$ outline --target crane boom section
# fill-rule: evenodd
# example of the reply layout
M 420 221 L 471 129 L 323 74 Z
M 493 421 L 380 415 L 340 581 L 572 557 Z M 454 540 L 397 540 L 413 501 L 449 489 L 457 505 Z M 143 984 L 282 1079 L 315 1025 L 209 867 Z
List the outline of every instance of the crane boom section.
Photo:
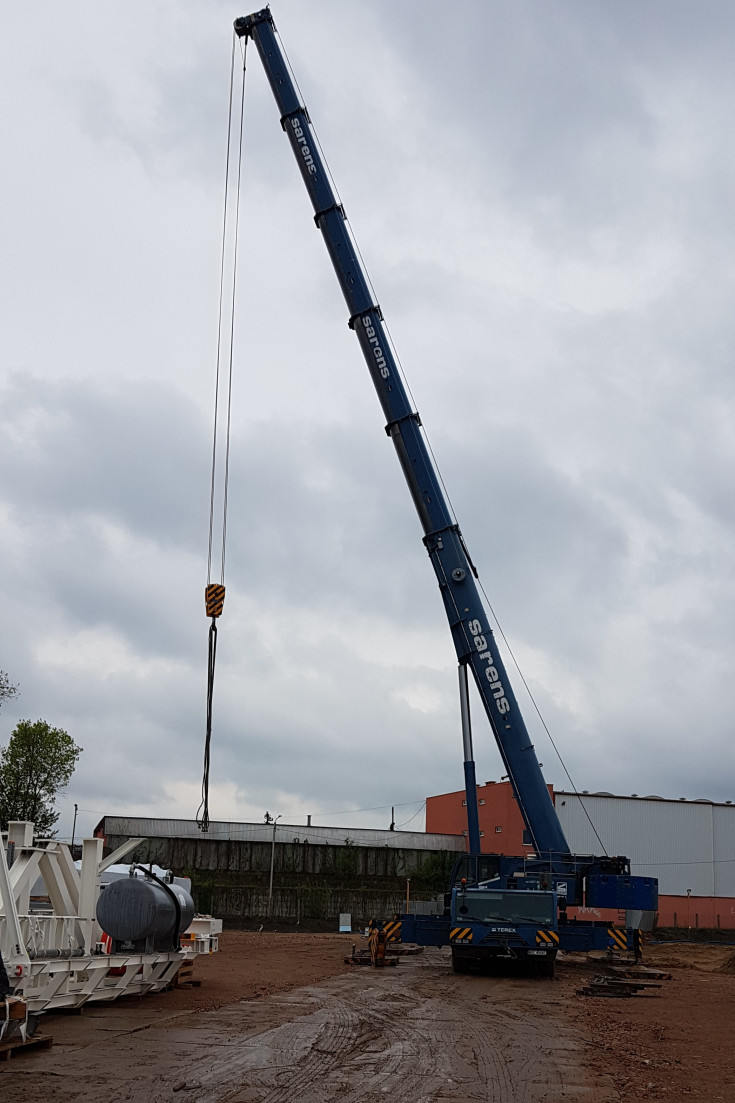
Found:
M 379 306 L 375 302 L 346 221 L 318 147 L 305 106 L 301 103 L 276 34 L 270 10 L 266 9 L 235 21 L 236 34 L 253 38 L 280 112 L 280 117 L 314 208 L 314 216 L 332 262 L 349 311 L 349 323 L 356 333 L 386 420 L 386 431 L 393 442 L 423 529 L 425 544 L 439 584 L 458 659 L 470 666 L 527 828 L 537 852 L 566 854 L 570 851 L 550 796 L 490 626 L 464 540 L 451 512 L 422 431 L 418 413 L 412 408 L 387 336 Z

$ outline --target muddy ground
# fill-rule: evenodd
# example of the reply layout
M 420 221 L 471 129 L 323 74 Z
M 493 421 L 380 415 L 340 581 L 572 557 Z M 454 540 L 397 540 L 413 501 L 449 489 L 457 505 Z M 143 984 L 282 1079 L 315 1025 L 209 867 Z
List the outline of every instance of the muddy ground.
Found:
M 389 969 L 350 968 L 344 962 L 355 936 L 224 932 L 220 954 L 196 961 L 195 976 L 202 986 L 88 1007 L 80 1014 L 46 1015 L 42 1028 L 55 1039 L 52 1050 L 22 1053 L 0 1066 L 0 1099 L 21 1103 L 100 1103 L 104 1101 L 222 1103 L 368 1103 L 389 1098 L 395 1103 L 547 1103 L 564 1100 L 603 1103 L 653 1099 L 735 1101 L 735 953 L 732 948 L 680 945 L 648 948 L 645 963 L 670 970 L 673 978 L 644 996 L 625 1000 L 591 998 L 576 994 L 595 972 L 582 964 L 561 964 L 554 980 L 453 975 L 447 951 L 432 950 Z

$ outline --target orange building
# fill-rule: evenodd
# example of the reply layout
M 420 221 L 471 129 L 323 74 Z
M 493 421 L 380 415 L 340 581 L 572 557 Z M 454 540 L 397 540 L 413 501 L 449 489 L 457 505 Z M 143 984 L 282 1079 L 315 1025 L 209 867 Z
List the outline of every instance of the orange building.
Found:
M 509 781 L 489 781 L 484 785 L 478 785 L 477 789 L 479 826 L 483 851 L 519 857 L 534 851 Z M 465 792 L 464 790 L 426 798 L 426 833 L 467 834 L 467 818 Z M 554 800 L 553 787 L 548 785 L 549 796 Z

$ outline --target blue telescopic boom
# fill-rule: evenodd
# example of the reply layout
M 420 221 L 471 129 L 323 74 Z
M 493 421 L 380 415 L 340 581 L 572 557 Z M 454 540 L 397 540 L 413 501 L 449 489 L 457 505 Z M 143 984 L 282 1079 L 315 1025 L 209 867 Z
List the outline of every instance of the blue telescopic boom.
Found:
M 281 123 L 291 145 L 314 208 L 316 222 L 334 266 L 349 311 L 349 326 L 355 331 L 369 369 L 386 421 L 386 431 L 392 440 L 424 532 L 424 542 L 438 580 L 459 662 L 470 666 L 522 814 L 537 853 L 569 854 L 569 847 L 555 811 L 532 744 L 496 644 L 475 578 L 476 572 L 459 529 L 448 506 L 422 432 L 419 415 L 411 406 L 388 340 L 380 307 L 375 303 L 347 225 L 345 213 L 336 198 L 311 127 L 309 115 L 298 96 L 276 34 L 271 12 L 266 9 L 234 21 L 236 35 L 254 39 L 281 115 Z

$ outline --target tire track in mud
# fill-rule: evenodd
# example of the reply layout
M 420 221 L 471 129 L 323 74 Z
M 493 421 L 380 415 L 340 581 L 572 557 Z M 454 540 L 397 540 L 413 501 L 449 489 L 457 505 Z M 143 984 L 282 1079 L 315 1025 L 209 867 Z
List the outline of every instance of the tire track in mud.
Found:
M 206 1073 L 196 1073 L 196 1079 L 202 1091 L 197 1094 L 197 1103 L 227 1103 L 242 1096 L 244 1075 L 250 1077 L 249 1098 L 258 1103 L 280 1103 L 303 1098 L 302 1092 L 331 1071 L 359 1042 L 358 1018 L 342 999 L 328 997 L 328 1005 L 261 1032 L 243 1043 L 243 1048 L 236 1056 L 229 1052 L 218 1054 L 218 1058 Z M 288 1082 L 272 1084 L 273 1079 L 281 1080 L 286 1076 Z
M 479 1086 L 483 1103 L 549 1103 L 572 1095 L 604 1103 L 610 1097 L 596 1087 L 593 1091 L 582 1064 L 581 1048 L 564 1026 L 564 1001 L 556 996 L 552 987 L 537 987 L 539 981 L 531 980 L 531 987 L 524 994 L 523 981 L 483 980 L 489 991 L 474 998 L 465 978 L 458 982 L 452 978 L 446 984 L 446 994 L 452 1006 L 460 1012 L 465 1042 L 474 1046 L 478 1062 L 484 1069 Z M 456 1050 L 461 1056 L 462 1047 L 459 1043 Z
M 419 977 L 415 988 L 426 998 L 423 1013 L 428 1015 L 428 1021 L 414 1024 L 420 1029 L 445 1020 L 445 1028 L 436 1035 L 436 1057 L 443 1058 L 448 1072 L 438 1098 L 479 1098 L 485 1103 L 539 1103 L 562 1098 L 565 1083 L 562 1069 L 575 1045 L 559 1035 L 554 1013 L 562 1006 L 562 1001 L 551 998 L 547 1006 L 552 1018 L 548 1022 L 538 1002 L 539 989 L 535 989 L 533 999 L 519 998 L 517 979 L 509 987 L 484 979 L 475 986 L 469 978 L 458 979 L 450 974 L 435 974 L 432 986 L 425 986 Z M 436 984 L 441 986 L 441 996 L 437 997 Z
M 327 1005 L 293 1022 L 281 1025 L 256 1036 L 238 1055 L 219 1055 L 216 1064 L 195 1078 L 203 1091 L 197 1095 L 197 1103 L 233 1103 L 244 1098 L 262 1103 L 289 1103 L 313 1099 L 321 1103 L 337 1098 L 343 1103 L 366 1099 L 371 1091 L 384 1095 L 386 1082 L 400 1081 L 404 1088 L 423 1078 L 430 1062 L 431 1050 L 425 1040 L 416 1037 L 410 1022 L 396 1008 L 396 994 L 389 990 L 377 994 L 371 985 L 371 991 L 357 994 L 358 1000 L 351 1002 L 336 994 L 330 994 Z M 406 1062 L 420 1056 L 419 1067 L 407 1075 Z M 278 1056 L 266 1065 L 259 1062 L 269 1052 Z M 247 1076 L 251 1081 L 244 1096 L 243 1079 Z M 413 1004 L 410 998 L 402 994 L 401 1004 Z M 280 1082 L 270 1086 L 266 1081 L 274 1077 Z
M 550 1103 L 561 1100 L 566 1087 L 577 1098 L 600 1099 L 587 1093 L 583 1075 L 575 1065 L 576 1045 L 562 1027 L 561 1004 L 547 988 L 548 1003 L 520 987 L 518 980 L 507 985 L 483 978 L 455 978 L 441 957 L 403 961 L 399 970 L 353 973 L 318 988 L 304 990 L 304 1003 L 280 1002 L 275 996 L 267 1012 L 268 1025 L 253 1033 L 245 1011 L 242 1023 L 247 1033 L 240 1044 L 230 1039 L 212 1062 L 211 1050 L 190 1069 L 198 1103 L 370 1103 L 390 1097 L 393 1103 Z
M 490 1103 L 534 1103 L 547 1098 L 558 1098 L 558 1091 L 561 1087 L 561 1078 L 552 1062 L 548 1061 L 547 1052 L 540 1047 L 538 1036 L 523 1017 L 499 1013 L 497 1017 L 502 1020 L 503 1030 L 497 1032 L 506 1043 L 502 1049 L 492 1044 L 492 1020 L 480 1027 L 474 1017 L 464 1023 L 475 1046 L 483 1071 L 482 1081 L 483 1097 Z M 512 1022 L 512 1043 L 508 1044 L 509 1026 Z
M 417 1031 L 409 1013 L 416 1002 L 416 996 L 388 991 L 381 1007 L 371 1003 L 364 1009 L 376 1037 L 370 1049 L 357 1054 L 347 1077 L 359 1081 L 334 1098 L 341 1103 L 363 1103 L 374 1096 L 382 1099 L 389 1095 L 392 1100 L 417 1099 L 416 1090 L 426 1085 L 427 1078 L 434 1079 L 434 1054 L 427 1038 Z
M 463 1099 L 480 1099 L 485 1103 L 526 1103 L 519 1094 L 503 1052 L 495 1041 L 507 1042 L 510 1014 L 503 1014 L 500 1023 L 487 1022 L 489 1012 L 487 1006 L 468 998 L 468 986 L 464 977 L 460 982 L 451 973 L 440 979 L 444 989 L 441 999 L 429 994 L 426 1023 L 436 1024 L 443 1019 L 447 1025 L 436 1039 L 435 1054 L 446 1066 L 442 1098 Z M 512 1045 L 514 1050 L 518 1036 L 514 1033 Z M 436 1005 L 438 1014 L 431 1014 L 432 1005 Z
M 307 1091 L 330 1074 L 359 1043 L 359 1023 L 356 1016 L 342 1000 L 331 1000 L 322 1022 L 318 1023 L 316 1038 L 305 1057 L 298 1062 L 296 1074 L 288 1078 L 287 1082 L 277 1086 L 261 1097 L 260 1103 L 287 1103 L 291 1100 L 301 1100 L 307 1098 Z

